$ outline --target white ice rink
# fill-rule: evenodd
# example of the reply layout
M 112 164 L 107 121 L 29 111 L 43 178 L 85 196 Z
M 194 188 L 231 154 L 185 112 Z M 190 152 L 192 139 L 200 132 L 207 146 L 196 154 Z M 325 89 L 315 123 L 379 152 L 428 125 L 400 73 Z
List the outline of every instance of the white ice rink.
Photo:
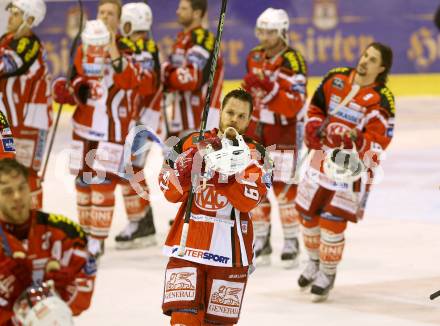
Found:
M 328 301 L 320 304 L 311 303 L 309 295 L 299 292 L 296 281 L 302 268 L 286 271 L 280 266 L 279 255 L 282 244 L 281 226 L 276 215 L 273 219 L 273 242 L 274 250 L 272 266 L 259 268 L 249 279 L 239 325 L 253 326 L 258 325 L 357 326 L 397 326 L 436 325 L 440 324 L 440 298 L 435 301 L 429 301 L 429 295 L 440 287 L 440 98 L 398 98 L 395 137 L 387 153 L 387 159 L 383 162 L 384 180 L 374 188 L 368 202 L 365 219 L 357 225 L 350 224 L 346 236 L 346 247 L 343 260 L 339 267 L 335 286 Z M 119 193 L 111 236 L 106 243 L 106 253 L 101 262 L 91 309 L 77 319 L 77 325 L 133 326 L 138 325 L 169 325 L 169 320 L 161 312 L 161 302 L 164 271 L 167 259 L 161 255 L 161 245 L 167 231 L 168 220 L 174 216 L 177 207 L 166 202 L 155 183 L 161 163 L 160 151 L 156 147 L 146 169 L 149 178 L 159 245 L 153 248 L 131 251 L 117 251 L 114 247 L 113 236 L 125 226 L 126 219 Z M 67 169 L 67 158 L 71 129 L 68 112 L 63 117 L 45 184 L 45 210 L 63 214 L 76 219 L 74 183 Z M 302 262 L 307 258 L 303 251 Z

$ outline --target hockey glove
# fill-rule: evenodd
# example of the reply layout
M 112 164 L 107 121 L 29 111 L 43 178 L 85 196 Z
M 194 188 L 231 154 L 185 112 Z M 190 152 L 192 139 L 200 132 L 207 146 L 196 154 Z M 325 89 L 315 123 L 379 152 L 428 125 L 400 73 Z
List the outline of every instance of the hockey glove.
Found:
M 356 147 L 356 149 L 360 149 L 363 145 L 364 139 L 362 133 L 357 131 L 356 129 L 353 130 L 344 132 L 343 134 L 333 133 L 329 133 L 328 135 L 328 139 L 332 145 L 333 147 L 337 147 L 347 149 L 352 149 L 353 147 L 353 143 Z
M 262 77 L 262 78 L 252 73 L 248 73 L 244 78 L 242 86 L 243 88 L 254 96 L 260 97 L 260 98 L 265 96 L 272 91 L 275 85 L 267 76 Z
M 192 147 L 187 150 L 179 155 L 176 160 L 174 164 L 174 169 L 178 178 L 181 187 L 185 190 L 189 188 L 191 184 L 191 175 L 194 157 L 197 152 L 197 148 Z
M 304 138 L 306 146 L 310 149 L 316 150 L 320 150 L 322 148 L 323 142 L 321 134 L 321 131 L 323 123 L 321 120 L 311 120 L 306 123 L 305 128 L 305 136 Z
M 4 286 L 0 287 L 0 307 L 6 310 L 11 310 L 13 306 L 15 301 L 26 288 L 31 285 L 32 280 L 31 276 L 31 272 L 26 264 L 26 260 L 17 258 L 15 259 L 9 257 L 5 257 L 0 264 L 0 281 Z
M 67 287 L 74 282 L 76 273 L 72 268 L 68 267 L 63 267 L 56 261 L 49 261 L 46 267 L 45 281 L 50 280 L 54 281 L 55 288 L 59 294 L 63 297 L 66 293 Z
M 52 86 L 53 93 L 53 97 L 54 101 L 60 104 L 65 104 L 74 105 L 76 104 L 73 95 L 70 90 L 66 87 L 67 81 L 65 78 L 59 78 L 54 81 L 54 82 Z

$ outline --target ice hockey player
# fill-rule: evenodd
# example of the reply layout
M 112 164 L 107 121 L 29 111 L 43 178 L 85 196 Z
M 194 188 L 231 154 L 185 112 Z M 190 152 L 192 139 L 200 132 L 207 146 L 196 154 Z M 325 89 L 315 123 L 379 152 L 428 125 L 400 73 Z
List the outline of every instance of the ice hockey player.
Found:
M 389 144 L 393 135 L 395 108 L 393 93 L 386 86 L 387 78 L 392 65 L 392 49 L 385 45 L 376 42 L 369 45 L 364 51 L 355 68 L 336 68 L 329 71 L 314 94 L 308 110 L 305 128 L 305 141 L 308 148 L 314 150 L 310 165 L 298 187 L 296 203 L 302 219 L 304 244 L 310 260 L 298 281 L 299 286 L 304 289 L 311 285 L 313 301 L 325 300 L 334 284 L 338 265 L 341 260 L 345 243 L 344 234 L 348 221 L 357 222 L 362 218 L 368 194 L 373 181 L 377 182 L 380 157 Z
M 153 218 L 153 211 L 149 199 L 149 190 L 143 170 L 152 144 L 148 137 L 148 129 L 157 134 L 161 129 L 161 113 L 162 89 L 160 85 L 160 65 L 158 48 L 152 36 L 151 29 L 153 18 L 151 9 L 146 3 L 138 2 L 125 4 L 122 9 L 120 29 L 123 36 L 119 40 L 119 46 L 122 51 L 131 55 L 132 59 L 137 64 L 140 71 L 149 82 L 144 85 L 145 90 L 142 94 L 134 91 L 131 103 L 136 106 L 133 110 L 135 114 L 134 118 L 139 126 L 146 127 L 137 129 L 132 144 L 132 152 L 137 153 L 131 160 L 130 165 L 137 177 L 137 182 L 143 190 L 141 197 L 131 185 L 123 185 L 124 200 L 129 224 L 115 238 L 117 248 L 125 249 L 148 246 L 156 243 L 155 236 L 155 228 Z
M 260 44 L 249 53 L 247 59 L 247 73 L 243 81 L 243 87 L 254 96 L 255 108 L 247 135 L 267 147 L 272 146 L 271 155 L 275 165 L 273 187 L 279 206 L 279 211 L 284 237 L 284 244 L 281 255 L 282 262 L 287 269 L 298 265 L 299 244 L 298 239 L 300 225 L 298 213 L 295 208 L 294 200 L 297 188 L 293 181 L 295 161 L 298 152 L 296 144 L 303 140 L 296 139 L 297 129 L 297 117 L 304 105 L 306 97 L 307 66 L 300 52 L 288 46 L 289 16 L 283 9 L 267 8 L 257 19 L 255 32 Z M 256 240 L 255 249 L 259 264 L 264 265 L 270 263 L 270 255 L 272 251 L 270 240 L 271 225 L 270 221 L 271 207 L 270 201 L 266 197 L 262 202 L 253 212 L 253 218 Z
M 164 90 L 172 99 L 172 115 L 169 119 L 169 131 L 171 135 L 182 136 L 199 128 L 206 95 L 210 67 L 213 55 L 215 36 L 202 26 L 202 20 L 207 10 L 207 0 L 180 0 L 176 13 L 179 24 L 184 28 L 178 35 L 168 60 L 162 64 Z M 211 108 L 208 116 L 207 129 L 215 128 L 218 124 L 224 70 L 222 57 L 219 57 L 214 82 L 213 92 L 211 96 Z
M 44 0 L 12 0 L 8 6 L 9 15 L 6 34 L 0 39 L 0 94 L 0 109 L 5 115 L 10 124 L 10 128 L 14 136 L 16 151 L 16 159 L 29 169 L 29 182 L 32 194 L 32 207 L 41 209 L 43 197 L 40 177 L 38 175 L 43 159 L 48 131 L 51 123 L 52 108 L 50 96 L 49 75 L 44 46 L 32 30 L 45 19 L 46 7 Z
M 168 201 L 182 203 L 167 238 L 164 251 L 170 258 L 166 269 L 163 302 L 162 308 L 164 313 L 171 316 L 171 325 L 232 325 L 238 322 L 241 307 L 248 276 L 248 271 L 253 262 L 253 229 L 250 213 L 265 195 L 270 184 L 270 175 L 263 164 L 265 152 L 261 145 L 243 135 L 249 123 L 253 107 L 251 95 L 243 90 L 237 89 L 227 94 L 223 100 L 219 128 L 206 132 L 204 140 L 196 144 L 193 138 L 199 134 L 194 133 L 181 140 L 174 148 L 177 158 L 174 162 L 170 159 L 166 161 L 159 177 L 159 184 Z M 184 223 L 184 216 L 191 184 L 197 189 L 192 207 L 186 249 L 183 257 L 178 256 L 179 243 Z M 205 181 L 199 188 L 200 174 Z
M 19 325 L 11 321 L 14 316 L 13 307 L 18 298 L 27 287 L 46 281 L 52 280 L 56 291 L 63 301 L 67 303 L 73 315 L 78 315 L 89 307 L 94 288 L 96 264 L 87 252 L 85 234 L 80 226 L 62 215 L 51 214 L 31 208 L 31 193 L 27 179 L 29 170 L 14 159 L 6 158 L 0 160 L 0 290 L 0 325 Z
M 139 72 L 131 57 L 120 49 L 119 38 L 116 34 L 120 23 L 121 5 L 120 0 L 100 0 L 98 7 L 97 20 L 88 21 L 82 33 L 82 43 L 77 51 L 75 59 L 75 73 L 72 83 L 74 97 L 65 88 L 65 79 L 54 84 L 55 101 L 62 103 L 76 103 L 77 107 L 73 116 L 73 142 L 70 169 L 76 175 L 77 205 L 80 224 L 90 236 L 88 243 L 90 252 L 97 257 L 103 253 L 104 241 L 108 236 L 112 221 L 115 202 L 114 192 L 117 184 L 130 187 L 127 181 L 120 176 L 126 176 L 123 162 L 124 143 L 135 114 L 130 103 L 132 91 L 143 92 L 141 78 L 147 84 L 150 77 Z M 131 190 L 126 188 L 123 193 L 127 194 L 126 207 L 131 208 Z

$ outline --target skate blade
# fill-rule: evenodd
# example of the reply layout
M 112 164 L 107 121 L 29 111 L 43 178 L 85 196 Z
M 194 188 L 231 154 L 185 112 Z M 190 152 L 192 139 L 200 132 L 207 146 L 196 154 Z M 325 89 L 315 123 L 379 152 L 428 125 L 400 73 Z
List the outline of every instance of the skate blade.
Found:
M 315 303 L 323 302 L 327 300 L 329 295 L 329 293 L 322 295 L 312 294 L 312 302 Z
M 150 236 L 135 239 L 131 241 L 116 242 L 116 249 L 121 250 L 126 250 L 144 248 L 156 245 L 157 243 L 156 239 L 154 235 Z
M 271 259 L 270 255 L 261 255 L 256 258 L 256 266 L 259 267 L 267 266 L 271 265 Z
M 288 270 L 298 268 L 299 266 L 299 261 L 298 257 L 294 259 L 285 260 L 281 260 L 281 263 L 284 269 Z

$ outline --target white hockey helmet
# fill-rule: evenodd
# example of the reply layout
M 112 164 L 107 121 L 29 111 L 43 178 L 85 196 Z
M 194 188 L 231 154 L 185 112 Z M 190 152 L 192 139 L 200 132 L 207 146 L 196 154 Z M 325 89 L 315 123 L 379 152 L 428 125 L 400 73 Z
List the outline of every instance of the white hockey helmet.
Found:
M 222 148 L 218 150 L 209 153 L 204 156 L 204 159 L 207 171 L 215 171 L 224 175 L 230 176 L 243 171 L 248 165 L 251 160 L 251 155 L 250 150 L 243 138 L 234 128 L 228 127 L 224 132 L 221 142 Z M 225 136 L 229 128 L 236 132 L 236 140 L 238 144 L 236 145 L 231 144 L 231 141 Z
M 81 35 L 81 39 L 84 46 L 104 46 L 110 44 L 110 34 L 105 24 L 100 20 L 90 20 L 86 22 L 86 23 Z
M 137 2 L 135 3 L 128 3 L 122 7 L 120 29 L 123 36 L 128 36 L 134 32 L 145 31 L 150 31 L 153 19 L 151 8 L 146 4 L 142 2 Z M 130 24 L 130 31 L 126 32 L 125 28 L 126 24 Z
M 266 10 L 261 13 L 256 22 L 256 28 L 263 30 L 277 30 L 280 36 L 287 42 L 287 33 L 289 26 L 289 17 L 286 11 L 282 9 L 267 8 Z
M 362 177 L 362 173 L 365 172 L 365 167 L 356 150 L 354 149 L 348 149 L 334 148 L 328 152 L 324 160 L 323 165 L 324 173 L 332 180 L 339 182 L 344 182 L 348 183 L 357 181 Z
M 27 18 L 34 17 L 32 24 L 28 26 L 31 28 L 38 26 L 44 19 L 46 14 L 46 5 L 44 0 L 11 0 L 8 6 L 13 6 L 23 11 L 23 17 L 26 24 L 27 24 Z
M 24 326 L 52 326 L 56 325 L 69 326 L 73 326 L 73 319 L 71 310 L 67 304 L 57 295 L 53 288 L 53 281 L 45 282 L 40 285 L 36 285 L 29 288 L 18 298 L 14 305 L 15 318 Z

